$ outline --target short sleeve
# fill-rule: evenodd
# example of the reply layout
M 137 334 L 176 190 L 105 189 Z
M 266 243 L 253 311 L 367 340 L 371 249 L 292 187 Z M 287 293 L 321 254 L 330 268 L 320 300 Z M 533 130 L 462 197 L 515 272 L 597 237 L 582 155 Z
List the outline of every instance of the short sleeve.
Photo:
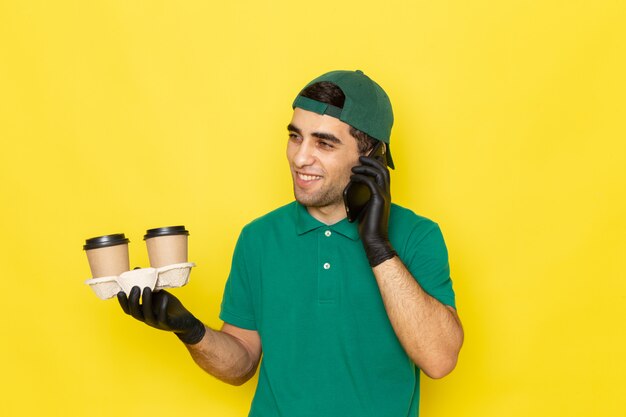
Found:
M 448 253 L 443 236 L 439 227 L 436 223 L 432 223 L 426 233 L 412 233 L 407 244 L 405 254 L 403 261 L 413 276 L 427 293 L 442 303 L 456 308 L 455 301 L 455 295 L 453 290 L 448 259 Z
M 245 228 L 241 233 L 239 237 L 234 251 L 230 273 L 224 289 L 224 293 L 221 305 L 220 319 L 229 324 L 242 328 L 250 330 L 256 330 L 256 323 L 253 304 L 253 295 L 251 291 L 249 268 L 249 260 L 246 256 L 248 251 L 246 249 Z

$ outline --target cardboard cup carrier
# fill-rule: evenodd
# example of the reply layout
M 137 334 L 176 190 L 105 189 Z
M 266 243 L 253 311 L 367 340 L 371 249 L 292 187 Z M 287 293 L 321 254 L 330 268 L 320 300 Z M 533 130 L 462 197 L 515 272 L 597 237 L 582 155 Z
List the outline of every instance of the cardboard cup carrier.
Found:
M 87 239 L 83 248 L 86 252 L 92 274 L 92 278 L 85 281 L 101 300 L 114 297 L 118 292 L 123 291 L 128 295 L 134 286 L 142 288 L 148 287 L 156 291 L 161 289 L 182 287 L 188 283 L 191 269 L 196 264 L 187 262 L 187 242 L 189 233 L 184 226 L 172 226 L 148 230 L 145 236 L 151 267 L 129 270 L 129 241 L 124 234 L 118 234 L 108 235 Z

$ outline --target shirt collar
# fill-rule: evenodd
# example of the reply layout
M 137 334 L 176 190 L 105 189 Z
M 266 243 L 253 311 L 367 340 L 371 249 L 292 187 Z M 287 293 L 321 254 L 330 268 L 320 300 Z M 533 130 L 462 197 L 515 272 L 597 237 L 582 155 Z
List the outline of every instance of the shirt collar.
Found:
M 360 237 L 358 231 L 357 223 L 350 223 L 347 219 L 347 217 L 332 225 L 327 225 L 319 221 L 309 214 L 306 207 L 296 201 L 296 231 L 299 236 L 322 227 L 338 233 L 352 240 L 358 240 Z

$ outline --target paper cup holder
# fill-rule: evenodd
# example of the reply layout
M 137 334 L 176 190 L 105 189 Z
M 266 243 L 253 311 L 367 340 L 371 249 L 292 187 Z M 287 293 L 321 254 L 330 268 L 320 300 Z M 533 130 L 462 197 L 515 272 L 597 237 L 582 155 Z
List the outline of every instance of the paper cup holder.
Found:
M 181 287 L 187 284 L 191 272 L 191 268 L 195 266 L 195 263 L 179 263 L 157 268 L 143 268 L 127 271 L 118 276 L 113 276 L 94 278 L 85 281 L 85 284 L 89 285 L 99 298 L 104 300 L 116 296 L 118 292 L 123 291 L 128 295 L 133 286 L 138 286 L 142 289 L 146 287 L 156 290 Z

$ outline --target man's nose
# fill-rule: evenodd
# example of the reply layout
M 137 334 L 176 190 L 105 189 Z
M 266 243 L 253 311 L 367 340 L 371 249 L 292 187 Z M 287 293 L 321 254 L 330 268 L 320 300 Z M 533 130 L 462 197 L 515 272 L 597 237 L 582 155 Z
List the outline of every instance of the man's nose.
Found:
M 300 145 L 297 151 L 294 156 L 294 164 L 298 167 L 308 166 L 313 164 L 315 160 L 315 149 L 313 144 L 309 141 L 304 140 Z

